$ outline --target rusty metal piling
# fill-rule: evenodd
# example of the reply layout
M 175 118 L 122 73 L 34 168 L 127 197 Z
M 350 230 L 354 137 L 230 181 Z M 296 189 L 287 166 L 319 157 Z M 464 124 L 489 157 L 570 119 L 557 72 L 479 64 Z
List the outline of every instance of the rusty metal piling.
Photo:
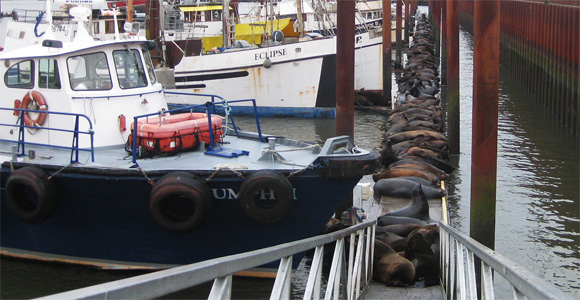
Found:
M 336 55 L 337 63 L 336 104 L 336 135 L 347 135 L 354 139 L 354 74 L 355 26 L 354 22 L 355 18 L 355 1 L 337 1 L 337 48 Z
M 382 8 L 383 22 L 382 26 L 383 30 L 382 35 L 382 60 L 383 72 L 382 76 L 383 80 L 383 93 L 384 97 L 390 101 L 392 101 L 392 96 L 391 92 L 392 88 L 392 70 L 391 66 L 392 56 L 392 39 L 391 34 L 392 30 L 391 25 L 391 17 L 392 17 L 390 1 L 384 0 L 382 2 Z
M 459 82 L 459 11 L 458 0 L 448 0 L 446 7 L 447 20 L 446 25 L 447 35 L 447 72 L 448 116 L 449 150 L 451 155 L 458 155 L 460 148 L 460 131 L 459 92 L 460 85 Z
M 499 71 L 500 5 L 499 0 L 489 0 L 485 1 L 474 1 L 474 53 L 473 116 L 471 198 L 470 233 L 473 238 L 489 248 L 494 249 L 495 231 L 497 159 L 498 100 L 499 90 Z
M 401 63 L 402 61 L 402 40 L 401 42 L 402 36 L 401 30 L 402 28 L 402 0 L 397 0 L 396 5 L 396 57 L 395 59 L 396 69 L 400 70 L 402 67 Z

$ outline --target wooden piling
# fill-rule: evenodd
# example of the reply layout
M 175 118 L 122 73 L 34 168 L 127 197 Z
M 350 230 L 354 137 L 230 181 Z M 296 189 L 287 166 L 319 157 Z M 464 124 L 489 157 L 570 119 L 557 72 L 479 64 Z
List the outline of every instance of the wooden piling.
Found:
M 355 18 L 355 2 L 351 1 L 337 1 L 337 45 L 336 58 L 337 62 L 336 107 L 336 135 L 347 135 L 354 139 L 354 72 L 355 26 L 354 22 Z

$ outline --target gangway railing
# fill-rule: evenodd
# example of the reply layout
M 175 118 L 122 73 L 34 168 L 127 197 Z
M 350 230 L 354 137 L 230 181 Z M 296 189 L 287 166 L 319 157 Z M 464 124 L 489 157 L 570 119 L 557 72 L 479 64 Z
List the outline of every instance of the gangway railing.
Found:
M 303 299 L 344 299 L 358 299 L 371 280 L 374 243 L 376 221 L 362 223 L 339 231 L 302 240 L 244 253 L 210 260 L 93 286 L 39 298 L 44 300 L 53 299 L 150 299 L 159 297 L 214 280 L 208 299 L 231 299 L 233 274 L 268 263 L 281 260 L 273 287 L 270 299 L 290 299 L 293 255 L 315 249 Z M 322 283 L 322 270 L 325 245 L 335 243 L 335 249 L 325 289 Z
M 494 290 L 494 279 L 492 271 L 506 279 L 511 286 L 513 299 L 535 299 L 572 300 L 573 298 L 559 290 L 549 283 L 537 277 L 523 267 L 506 258 L 485 246 L 445 224 L 440 223 L 441 258 L 442 268 L 442 283 L 447 299 L 478 299 L 476 281 L 475 256 L 481 261 L 481 279 L 480 287 L 482 300 L 495 299 Z

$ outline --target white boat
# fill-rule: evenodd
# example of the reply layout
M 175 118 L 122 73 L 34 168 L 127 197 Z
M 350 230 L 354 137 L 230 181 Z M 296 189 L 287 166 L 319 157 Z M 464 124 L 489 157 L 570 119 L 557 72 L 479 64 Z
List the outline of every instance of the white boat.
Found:
M 156 46 L 136 35 L 120 40 L 98 41 L 91 37 L 84 26 L 80 26 L 72 42 L 44 38 L 41 43 L 0 53 L 0 91 L 3 96 L 0 100 L 0 254 L 13 257 L 87 265 L 110 269 L 152 269 L 172 267 L 261 248 L 316 235 L 364 174 L 372 173 L 378 165 L 378 153 L 357 148 L 349 137 L 337 137 L 328 140 L 322 145 L 263 135 L 257 117 L 256 132 L 243 131 L 235 125 L 232 111 L 217 115 L 212 104 L 204 105 L 205 113 L 192 113 L 193 106 L 180 112 L 167 109 L 165 92 L 155 76 L 149 51 Z
M 280 32 L 273 33 L 268 40 L 263 40 L 258 47 L 251 47 L 249 42 L 237 41 L 233 48 L 217 53 L 196 55 L 178 53 L 178 58 L 172 58 L 174 74 L 166 77 L 175 80 L 162 81 L 169 90 L 207 94 L 219 93 L 226 99 L 256 99 L 259 114 L 273 116 L 334 117 L 336 104 L 335 96 L 336 84 L 336 36 L 309 38 L 286 37 Z M 372 27 L 355 35 L 355 90 L 382 91 L 382 27 Z M 170 106 L 175 107 L 198 104 L 204 101 L 190 97 L 175 96 L 168 99 Z M 253 107 L 232 104 L 228 108 L 242 112 L 253 112 Z M 276 3 L 281 7 L 284 1 Z

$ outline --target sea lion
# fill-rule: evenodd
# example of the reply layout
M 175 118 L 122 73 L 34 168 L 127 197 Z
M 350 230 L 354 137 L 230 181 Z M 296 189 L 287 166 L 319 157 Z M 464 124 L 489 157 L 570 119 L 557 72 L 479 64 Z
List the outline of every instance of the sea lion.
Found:
M 425 286 L 431 286 L 439 283 L 439 271 L 440 269 L 439 264 L 429 244 L 425 242 L 423 235 L 419 234 L 416 234 L 409 237 L 407 241 L 407 246 L 405 249 L 405 257 L 412 263 L 415 268 L 415 274 L 414 281 L 425 280 Z
M 455 168 L 444 161 L 443 160 L 432 157 L 424 157 L 407 155 L 403 155 L 397 158 L 402 159 L 410 159 L 415 160 L 420 162 L 424 162 L 432 165 L 438 168 L 447 173 L 452 173 L 454 169 Z
M 388 137 L 394 145 L 395 144 L 403 141 L 411 139 L 429 141 L 427 140 L 440 140 L 447 141 L 447 138 L 442 134 L 437 132 L 422 130 L 416 130 L 412 131 L 401 132 Z
M 431 149 L 415 146 L 402 151 L 400 155 L 407 155 L 424 157 L 428 156 L 429 157 L 434 157 L 439 159 L 443 159 L 444 152 L 435 149 Z
M 387 244 L 389 244 L 396 241 L 403 240 L 406 238 L 395 233 L 388 231 L 383 227 L 377 226 L 375 230 L 375 238 Z
M 422 186 L 419 184 L 412 189 L 412 195 L 411 202 L 405 207 L 399 210 L 386 213 L 385 215 L 389 216 L 406 217 L 414 218 L 425 221 L 430 220 L 429 213 L 429 205 L 424 193 L 423 194 Z
M 397 224 L 416 224 L 422 226 L 428 225 L 427 224 L 427 222 L 415 218 L 407 217 L 401 217 L 386 215 L 382 215 L 377 218 L 377 225 L 380 226 L 385 226 Z
M 422 178 L 416 177 L 396 177 L 399 179 L 405 179 L 409 180 L 422 184 L 423 186 L 436 187 L 430 182 L 429 181 Z
M 431 184 L 436 185 L 438 184 L 440 180 L 438 177 L 431 173 L 423 170 L 410 168 L 391 168 L 393 169 L 384 170 L 378 173 L 372 175 L 373 180 L 376 182 L 381 179 L 389 178 L 404 177 L 417 177 L 422 178 L 430 182 Z
M 428 164 L 414 163 L 407 163 L 391 167 L 388 169 L 413 169 L 422 170 L 426 172 L 428 172 L 434 175 L 441 180 L 445 180 L 445 179 L 449 178 L 449 175 L 441 170 L 433 166 Z
M 416 224 L 392 224 L 394 225 L 383 226 L 381 230 L 383 230 L 394 233 L 398 235 L 406 238 L 410 233 L 419 228 L 422 228 L 423 226 Z M 375 228 L 379 228 L 378 226 Z
M 396 160 L 396 156 L 394 152 L 392 150 L 392 144 L 390 140 L 385 140 L 381 145 L 381 149 L 380 153 L 381 159 L 381 163 L 383 166 L 387 166 L 392 163 Z
M 441 189 L 428 186 L 424 186 L 416 182 L 407 179 L 393 178 L 386 179 L 382 179 L 378 181 L 374 184 L 373 189 L 374 195 L 387 196 L 403 198 L 409 198 L 413 197 L 412 190 L 418 185 L 420 185 L 426 197 L 430 199 L 440 198 L 446 195 L 445 191 Z
M 398 254 L 388 245 L 379 240 L 375 239 L 373 266 L 373 277 L 377 282 L 381 282 L 388 286 L 395 286 L 400 287 L 412 284 L 415 277 L 415 272 L 413 264 L 408 260 Z

